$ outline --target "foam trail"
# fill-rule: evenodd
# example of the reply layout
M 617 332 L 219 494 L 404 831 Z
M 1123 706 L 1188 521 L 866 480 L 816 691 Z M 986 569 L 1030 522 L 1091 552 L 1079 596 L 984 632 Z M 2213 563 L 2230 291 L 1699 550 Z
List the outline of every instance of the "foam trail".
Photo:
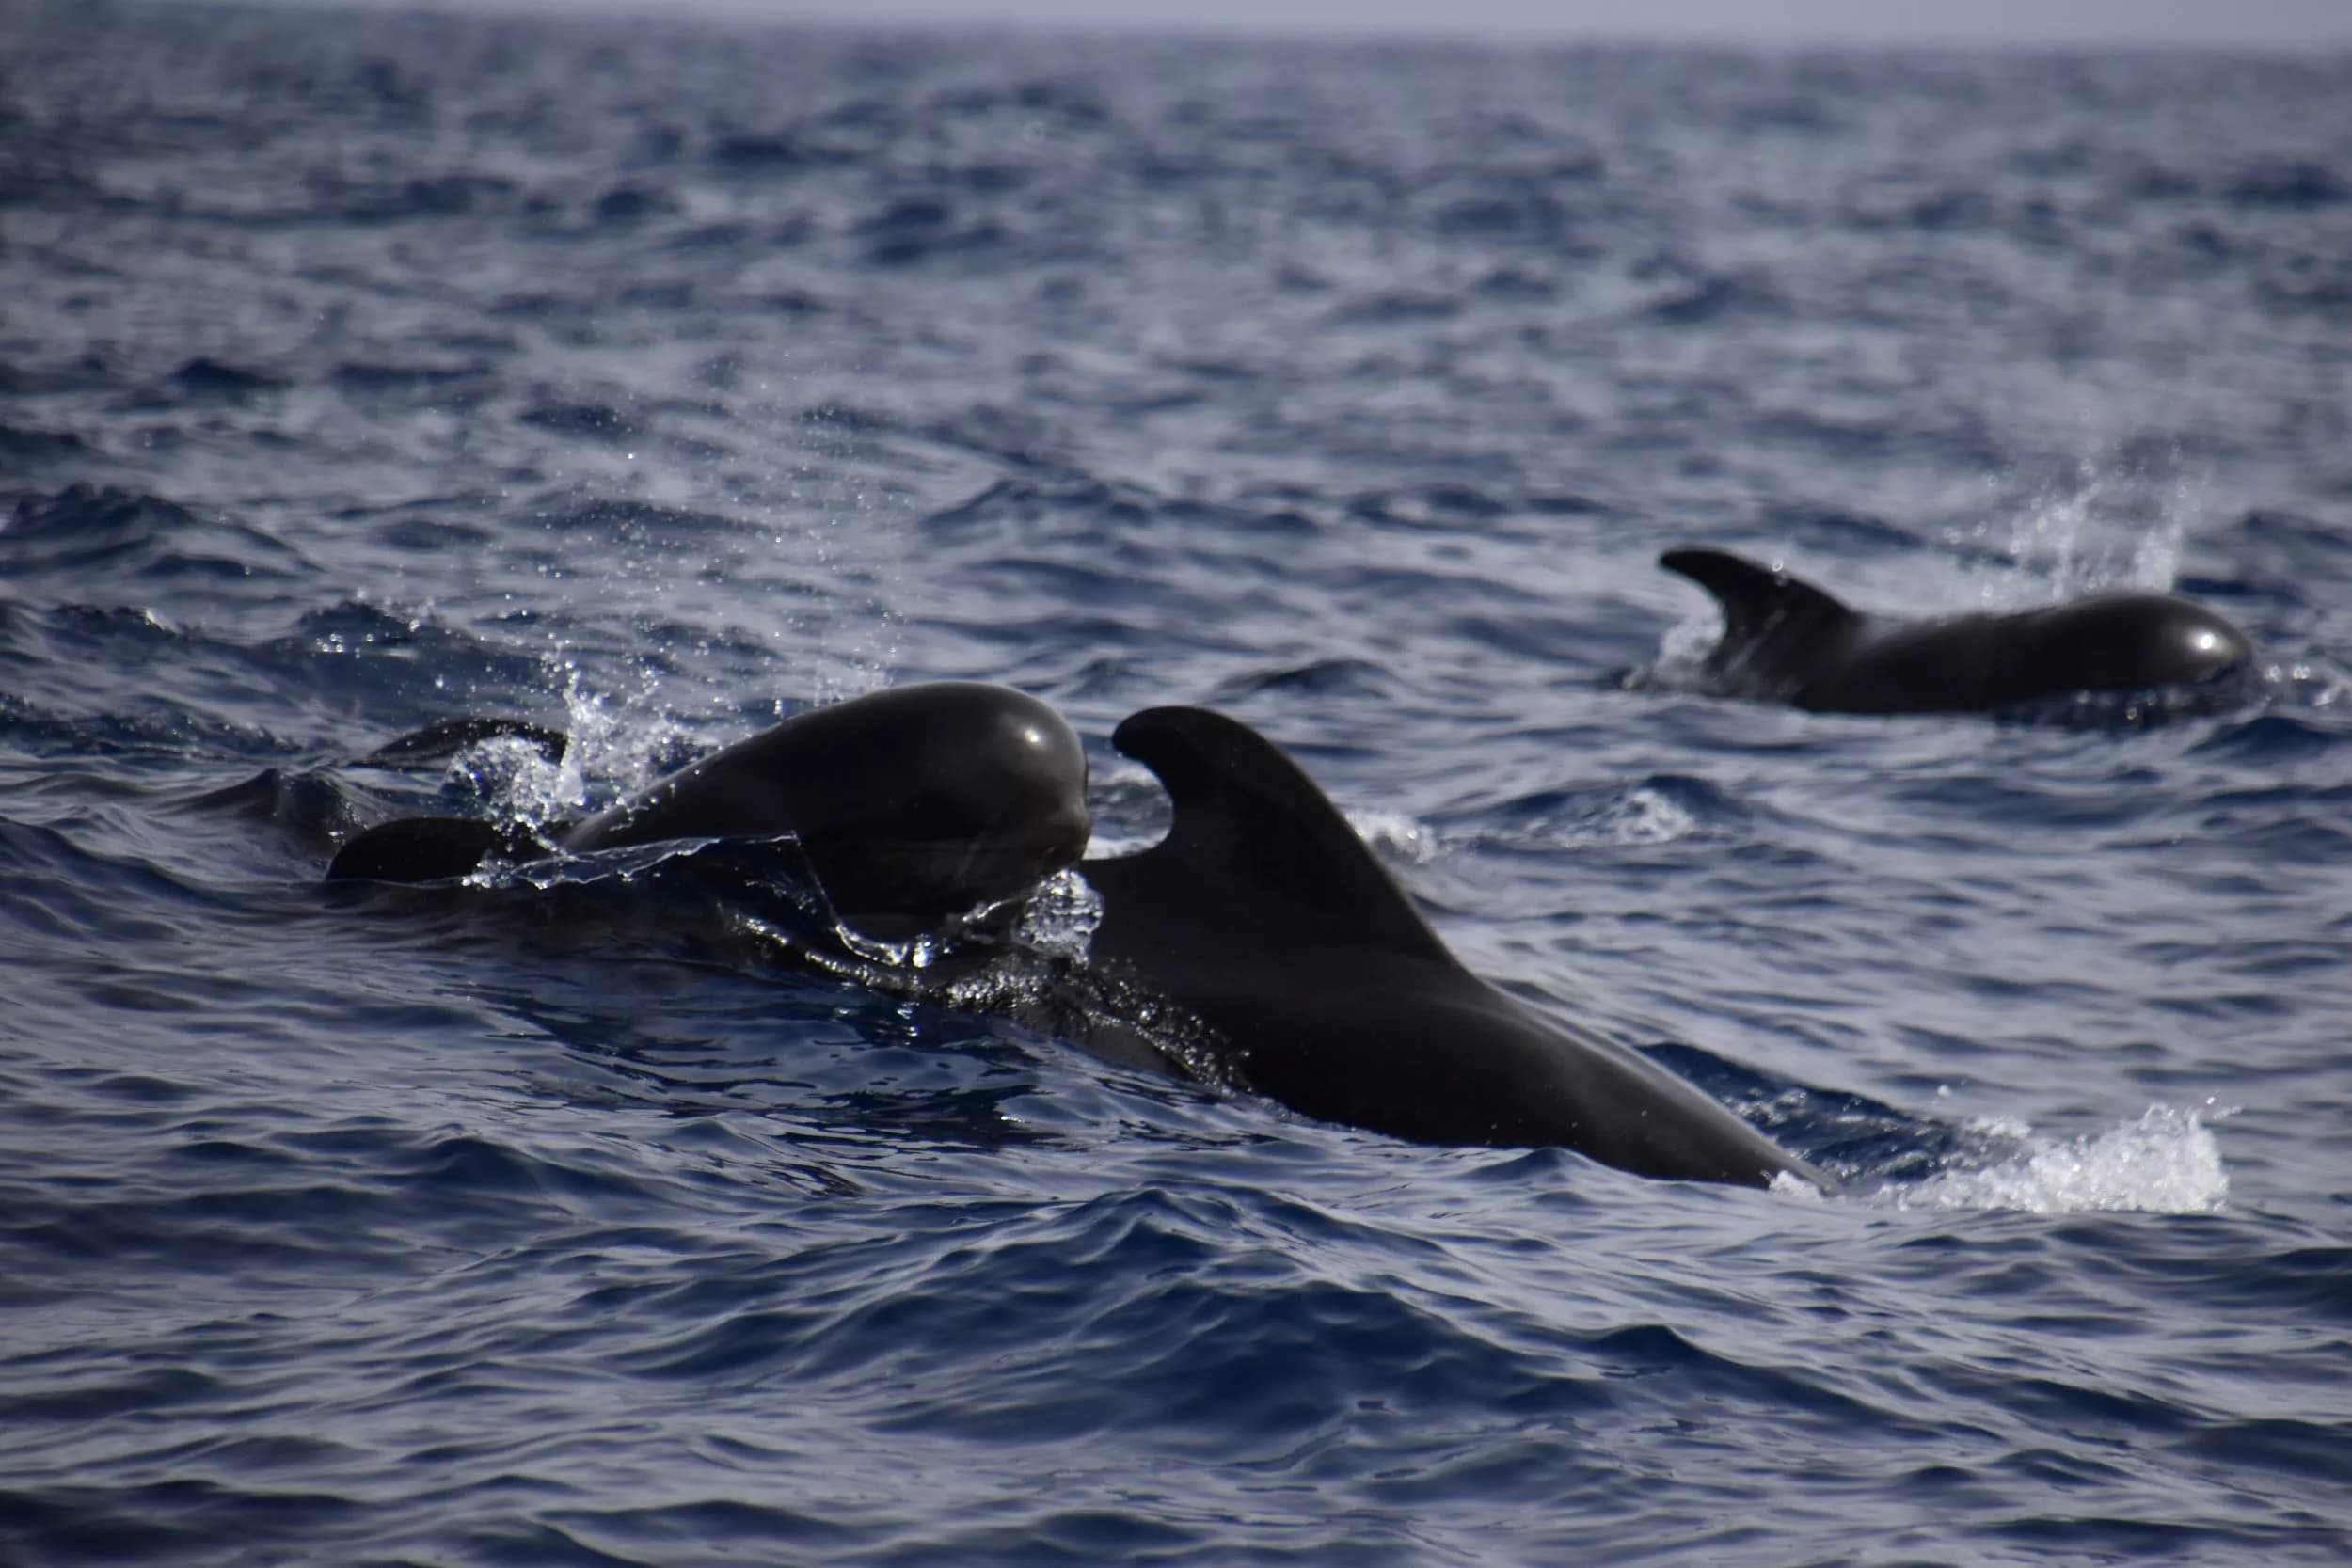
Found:
M 1947 1169 L 1919 1182 L 1889 1187 L 1872 1196 L 1874 1204 L 1899 1209 L 1994 1209 L 2043 1213 L 2110 1211 L 2178 1213 L 2213 1212 L 2224 1205 L 2229 1189 L 2217 1141 L 2201 1113 L 2158 1104 L 2137 1118 L 2108 1131 L 2061 1143 L 2029 1139 L 2022 1128 L 2011 1126 L 1986 1131 L 2015 1136 L 2028 1147 L 1995 1164 L 1970 1169 Z

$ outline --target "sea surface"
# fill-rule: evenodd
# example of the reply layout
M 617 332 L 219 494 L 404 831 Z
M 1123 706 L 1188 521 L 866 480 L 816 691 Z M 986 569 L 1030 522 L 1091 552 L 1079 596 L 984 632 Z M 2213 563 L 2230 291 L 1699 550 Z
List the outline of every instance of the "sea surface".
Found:
M 2352 56 L 1801 53 L 882 31 L 0 0 L 0 1562 L 14 1564 L 2313 1564 L 2352 1560 Z M 1564 1152 L 1421 1148 L 1097 1059 L 930 975 L 932 948 L 850 950 L 768 852 L 691 843 L 418 891 L 320 886 L 338 836 L 402 810 L 561 816 L 819 701 L 942 676 L 1007 682 L 1056 703 L 1088 739 L 1100 849 L 1152 843 L 1166 803 L 1107 736 L 1130 711 L 1201 702 L 1263 728 L 1321 781 L 1468 963 L 1535 1005 L 1644 1048 L 1846 1180 L 1832 1198 L 1638 1180 Z M 2000 717 L 1824 717 L 1708 695 L 1691 676 L 1714 611 L 1655 557 L 1686 542 L 1747 550 L 1886 611 L 2023 607 L 2110 585 L 2177 589 L 2238 620 L 2265 650 L 2253 689 L 2225 704 L 2083 700 Z M 466 714 L 559 723 L 578 740 L 564 767 L 507 745 L 407 768 L 359 760 L 404 731 Z M 1086 890 L 1049 887 L 1023 940 L 1076 962 Z

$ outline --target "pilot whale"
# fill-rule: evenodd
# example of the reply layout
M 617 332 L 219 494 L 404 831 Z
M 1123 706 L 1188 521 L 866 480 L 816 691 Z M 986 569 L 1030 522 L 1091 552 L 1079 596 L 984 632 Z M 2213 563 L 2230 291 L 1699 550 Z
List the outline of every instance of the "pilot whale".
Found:
M 1692 579 L 1717 598 L 1725 623 L 1722 639 L 1705 657 L 1705 673 L 1724 694 L 1780 700 L 1807 710 L 1868 714 L 1986 711 L 2072 693 L 2130 691 L 2224 681 L 2251 670 L 2255 649 L 2246 635 L 2223 617 L 2183 597 L 2149 593 L 2106 594 L 2019 612 L 1962 614 L 1941 619 L 1899 620 L 1857 611 L 1809 581 L 1726 551 L 1685 546 L 1662 554 L 1660 565 Z
M 893 689 L 810 710 L 701 759 L 637 794 L 583 819 L 536 828 L 451 816 L 399 819 L 358 832 L 342 846 L 325 873 L 330 880 L 432 881 L 469 874 L 486 860 L 526 861 L 557 852 L 584 853 L 673 840 L 793 835 L 837 914 L 853 926 L 941 918 L 1020 893 L 1078 860 L 1090 833 L 1084 751 L 1067 722 L 1045 703 L 1006 687 L 941 681 Z M 535 726 L 468 721 L 441 725 L 374 754 L 390 758 L 430 754 L 449 741 L 512 732 L 559 752 L 561 737 Z
M 1170 706 L 1137 712 L 1116 728 L 1112 744 L 1158 776 L 1174 806 L 1166 838 L 1141 853 L 1080 863 L 1103 907 L 1089 947 L 1093 968 L 1123 990 L 1170 1003 L 1197 1031 L 1220 1077 L 1315 1117 L 1431 1144 L 1565 1148 L 1643 1176 L 1763 1185 L 1783 1173 L 1825 1189 L 1831 1180 L 1692 1085 L 1621 1045 L 1541 1014 L 1471 973 L 1454 958 L 1334 805 L 1289 755 L 1244 723 L 1206 708 Z

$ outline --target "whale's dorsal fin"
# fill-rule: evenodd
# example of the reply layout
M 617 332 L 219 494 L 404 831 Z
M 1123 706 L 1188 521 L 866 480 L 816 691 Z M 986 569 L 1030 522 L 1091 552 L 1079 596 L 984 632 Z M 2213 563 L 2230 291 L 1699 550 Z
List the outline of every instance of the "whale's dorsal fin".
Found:
M 1209 709 L 1168 705 L 1131 715 L 1113 734 L 1114 746 L 1149 768 L 1163 783 L 1173 804 L 1173 822 L 1162 843 L 1139 854 L 1085 863 L 1084 870 L 1106 899 L 1106 919 L 1176 928 L 1191 947 L 1220 930 L 1239 944 L 1283 935 L 1306 942 L 1454 962 L 1434 931 L 1328 798 L 1285 752 L 1247 725 Z
M 547 847 L 527 826 L 466 817 L 426 816 L 388 821 L 356 834 L 342 845 L 324 875 L 327 880 L 363 879 L 406 883 L 437 881 L 469 876 L 487 859 L 526 860 L 545 856 Z
M 1783 570 L 1770 567 L 1725 550 L 1684 546 L 1663 553 L 1659 564 L 1694 581 L 1719 601 L 1724 620 L 1724 638 L 1707 658 L 1710 670 L 1750 661 L 1763 654 L 1767 664 L 1774 662 L 1770 652 L 1811 645 L 1858 627 L 1865 617 L 1829 593 Z

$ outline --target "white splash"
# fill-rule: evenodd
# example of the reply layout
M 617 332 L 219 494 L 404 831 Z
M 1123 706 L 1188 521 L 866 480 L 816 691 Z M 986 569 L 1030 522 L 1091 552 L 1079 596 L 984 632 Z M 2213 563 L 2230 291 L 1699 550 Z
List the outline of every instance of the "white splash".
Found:
M 1101 922 L 1104 905 L 1099 893 L 1073 868 L 1066 868 L 1044 881 L 1028 897 L 1013 935 L 1017 943 L 1040 954 L 1083 961 L 1088 956 L 1092 934 Z
M 560 760 L 549 760 L 533 742 L 516 736 L 494 736 L 466 747 L 450 761 L 448 778 L 476 792 L 499 817 L 538 824 L 575 815 L 589 802 L 591 778 L 612 782 L 616 795 L 631 794 L 654 781 L 660 759 L 687 731 L 652 704 L 635 703 L 617 713 L 604 695 L 584 690 L 577 669 L 568 673 L 564 693 L 566 747 Z
M 451 758 L 445 770 L 446 781 L 487 803 L 493 816 L 505 820 L 535 823 L 545 821 L 578 802 L 584 786 L 576 765 L 549 762 L 536 742 L 520 736 L 491 736 L 465 746 Z
M 1767 1185 L 1767 1191 L 1773 1198 L 1816 1205 L 1829 1202 L 1828 1196 L 1811 1180 L 1788 1171 L 1781 1171 L 1773 1174 Z
M 1725 627 L 1721 609 L 1709 595 L 1666 631 L 1650 673 L 1652 678 L 1670 685 L 1697 680 L 1703 674 L 1706 657 L 1723 639 Z
M 1871 1196 L 1873 1205 L 1902 1210 L 1992 1209 L 2052 1214 L 2101 1210 L 2188 1214 L 2219 1211 L 2228 1197 L 2228 1182 L 2216 1138 L 2200 1112 L 2158 1105 L 2118 1128 L 2061 1143 L 2035 1139 L 2021 1122 L 1983 1123 L 1977 1129 L 1991 1140 L 2024 1145 L 2006 1159 L 1974 1169 L 1948 1169 L 1919 1182 L 1892 1186 Z
M 2005 520 L 1991 517 L 1953 538 L 1968 537 L 2025 566 L 1974 574 L 1981 608 L 2009 610 L 2046 600 L 2109 589 L 2169 590 L 2177 579 L 2185 554 L 2187 522 L 2206 506 L 2201 482 L 2182 472 L 2177 451 L 2154 455 L 2079 460 L 2070 479 L 2045 483 Z
M 1666 794 L 1645 784 L 1634 787 L 1604 807 L 1591 818 L 1586 835 L 1611 846 L 1664 845 L 1689 836 L 1699 829 L 1698 819 L 1691 811 Z
M 1368 810 L 1345 813 L 1351 827 L 1367 845 L 1412 865 L 1423 865 L 1436 860 L 1439 851 L 1438 837 L 1429 828 L 1406 814 L 1383 810 Z
M 632 794 L 650 784 L 663 771 L 660 763 L 666 752 L 691 734 L 661 703 L 659 677 L 645 673 L 636 692 L 616 710 L 603 694 L 583 690 L 576 670 L 567 680 L 564 697 L 567 725 L 572 742 L 566 752 L 564 768 L 577 768 L 583 776 L 611 780 L 621 795 Z M 584 783 L 572 802 L 585 800 Z

